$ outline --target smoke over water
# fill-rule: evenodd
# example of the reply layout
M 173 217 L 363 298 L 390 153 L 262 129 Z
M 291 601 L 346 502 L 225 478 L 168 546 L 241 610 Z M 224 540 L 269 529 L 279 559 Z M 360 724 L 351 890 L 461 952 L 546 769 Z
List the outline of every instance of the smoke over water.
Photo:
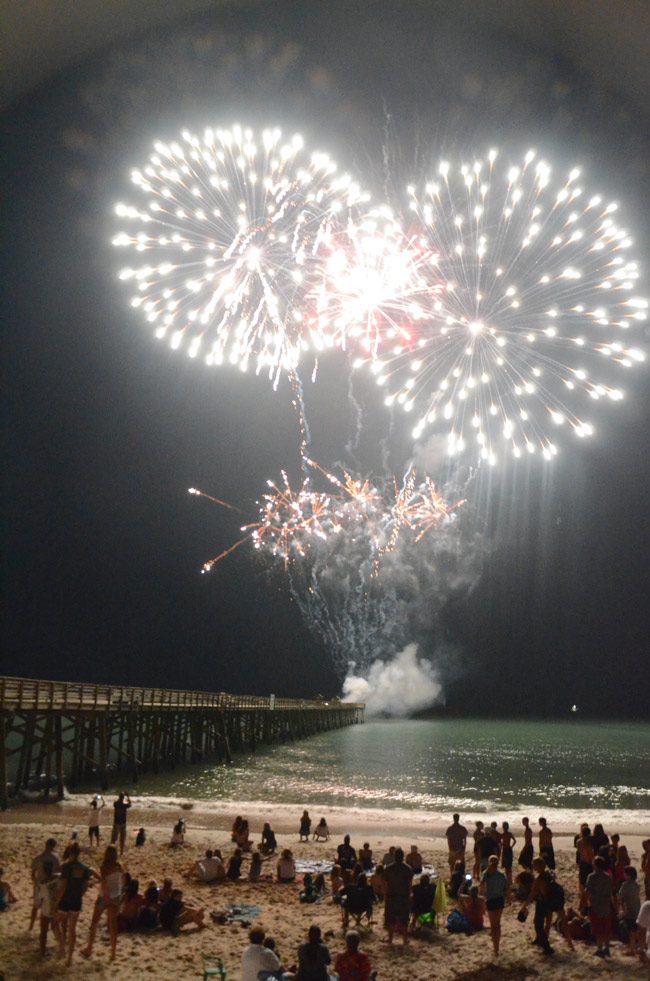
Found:
M 356 675 L 354 665 L 350 665 L 350 672 L 343 682 L 343 701 L 366 703 L 366 716 L 380 716 L 407 717 L 440 701 L 442 696 L 442 687 L 436 670 L 429 660 L 417 657 L 418 649 L 417 644 L 411 643 L 395 656 L 393 660 L 386 662 L 379 660 L 373 662 L 364 677 Z

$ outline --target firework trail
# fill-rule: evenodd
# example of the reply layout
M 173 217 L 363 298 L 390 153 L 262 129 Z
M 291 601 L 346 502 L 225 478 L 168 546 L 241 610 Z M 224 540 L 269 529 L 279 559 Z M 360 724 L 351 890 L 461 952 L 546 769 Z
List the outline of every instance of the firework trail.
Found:
M 585 408 L 602 399 L 620 400 L 623 390 L 607 381 L 616 370 L 644 360 L 644 354 L 627 339 L 647 316 L 648 301 L 637 295 L 638 265 L 629 252 L 633 241 L 616 220 L 617 204 L 587 192 L 575 167 L 562 182 L 553 184 L 550 166 L 528 151 L 520 166 L 501 167 L 495 150 L 485 159 L 455 168 L 443 160 L 433 181 L 408 187 L 408 210 L 419 231 L 421 252 L 433 255 L 439 289 L 422 317 L 413 318 L 411 331 L 396 332 L 394 340 L 355 362 L 357 367 L 368 363 L 379 384 L 389 389 L 384 402 L 418 414 L 412 436 L 417 440 L 427 426 L 447 429 L 450 454 L 468 452 L 494 464 L 503 446 L 516 457 L 539 450 L 547 460 L 556 454 L 555 433 L 563 426 L 582 438 L 594 430 Z
M 324 153 L 305 154 L 300 135 L 283 142 L 280 129 L 266 129 L 258 136 L 251 129 L 235 126 L 231 129 L 206 129 L 202 138 L 184 130 L 179 141 L 154 143 L 154 152 L 144 168 L 133 170 L 131 178 L 140 195 L 138 204 L 119 203 L 114 210 L 127 226 L 113 238 L 113 245 L 146 254 L 145 264 L 121 269 L 119 278 L 136 286 L 130 305 L 140 310 L 159 338 L 167 338 L 173 348 L 183 347 L 191 358 L 201 355 L 210 366 L 229 362 L 245 370 L 252 364 L 257 372 L 265 370 L 277 385 L 281 373 L 294 371 L 310 341 L 303 324 L 303 297 L 320 274 L 322 262 L 319 252 L 339 221 L 344 225 L 349 212 L 366 198 L 348 175 L 337 175 L 335 163 Z

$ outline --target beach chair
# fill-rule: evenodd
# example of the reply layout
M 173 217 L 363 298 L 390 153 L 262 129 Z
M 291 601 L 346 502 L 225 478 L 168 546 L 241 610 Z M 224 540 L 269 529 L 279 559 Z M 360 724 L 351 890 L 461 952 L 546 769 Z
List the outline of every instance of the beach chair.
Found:
M 222 981 L 227 981 L 227 975 L 222 959 L 219 955 L 202 953 L 203 967 L 203 981 L 209 981 L 209 979 L 216 978 Z
M 348 928 L 351 917 L 355 926 L 360 929 L 362 925 L 361 921 L 365 915 L 368 928 L 372 930 L 373 918 L 372 920 L 373 905 L 372 900 L 369 895 L 369 891 L 365 893 L 351 885 L 342 896 L 341 901 L 342 923 L 344 933 Z

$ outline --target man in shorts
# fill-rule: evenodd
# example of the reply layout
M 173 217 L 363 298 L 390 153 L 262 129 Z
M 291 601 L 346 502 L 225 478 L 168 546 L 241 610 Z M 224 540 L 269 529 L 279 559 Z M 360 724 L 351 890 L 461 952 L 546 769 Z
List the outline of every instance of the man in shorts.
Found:
M 459 814 L 454 814 L 452 818 L 453 822 L 447 829 L 446 834 L 449 852 L 448 858 L 450 874 L 453 872 L 456 861 L 461 861 L 465 866 L 465 857 L 467 834 L 466 828 L 459 823 L 460 819 Z
M 126 839 L 127 819 L 127 811 L 132 806 L 128 793 L 121 792 L 113 805 L 114 809 L 114 819 L 111 839 L 111 843 L 114 844 L 119 840 L 120 855 L 123 854 Z
M 82 899 L 92 875 L 99 880 L 99 875 L 79 860 L 80 848 L 78 842 L 74 842 L 69 849 L 69 860 L 62 865 L 61 872 L 62 893 L 58 907 L 58 918 L 60 927 L 66 937 L 66 941 L 68 954 L 66 964 L 70 966 L 76 941 L 76 930 L 77 922 L 82 906 Z
M 32 930 L 41 904 L 40 885 L 45 880 L 44 867 L 46 862 L 52 863 L 52 871 L 54 875 L 59 873 L 61 866 L 60 860 L 55 853 L 56 843 L 56 839 L 50 838 L 46 842 L 44 851 L 34 858 L 31 868 L 32 881 L 33 885 L 33 899 L 31 912 L 29 929 Z
M 597 945 L 595 955 L 604 958 L 610 956 L 609 944 L 611 935 L 611 920 L 614 904 L 611 876 L 607 872 L 607 861 L 602 857 L 597 855 L 593 862 L 594 870 L 587 878 L 585 886 L 585 891 L 589 906 L 589 916 L 593 934 Z

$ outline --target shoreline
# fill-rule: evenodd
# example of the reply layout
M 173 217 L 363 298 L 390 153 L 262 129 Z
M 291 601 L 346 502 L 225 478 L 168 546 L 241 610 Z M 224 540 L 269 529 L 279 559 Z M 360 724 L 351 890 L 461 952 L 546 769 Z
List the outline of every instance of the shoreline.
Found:
M 311 806 L 308 802 L 297 804 L 280 803 L 272 801 L 209 801 L 187 797 L 168 797 L 153 795 L 140 795 L 135 792 L 131 795 L 133 806 L 130 816 L 130 825 L 172 822 L 181 816 L 198 829 L 228 830 L 236 814 L 245 814 L 253 827 L 269 819 L 280 834 L 291 834 L 297 827 L 300 814 L 306 805 L 312 816 L 325 816 L 334 833 L 349 831 L 356 834 L 414 835 L 420 838 L 440 839 L 451 822 L 451 814 L 445 811 L 331 805 L 327 806 Z M 572 840 L 582 821 L 597 822 L 622 834 L 641 838 L 650 837 L 650 811 L 622 809 L 581 809 L 548 807 L 527 810 L 461 811 L 461 821 L 472 829 L 476 821 L 508 821 L 516 835 L 521 826 L 521 818 L 526 814 L 534 827 L 540 814 L 545 815 L 556 836 Z M 0 824 L 47 824 L 53 822 L 76 822 L 84 829 L 90 796 L 89 794 L 67 794 L 63 801 L 47 803 L 37 801 L 12 804 L 0 817 Z M 106 824 L 114 792 L 106 791 Z

